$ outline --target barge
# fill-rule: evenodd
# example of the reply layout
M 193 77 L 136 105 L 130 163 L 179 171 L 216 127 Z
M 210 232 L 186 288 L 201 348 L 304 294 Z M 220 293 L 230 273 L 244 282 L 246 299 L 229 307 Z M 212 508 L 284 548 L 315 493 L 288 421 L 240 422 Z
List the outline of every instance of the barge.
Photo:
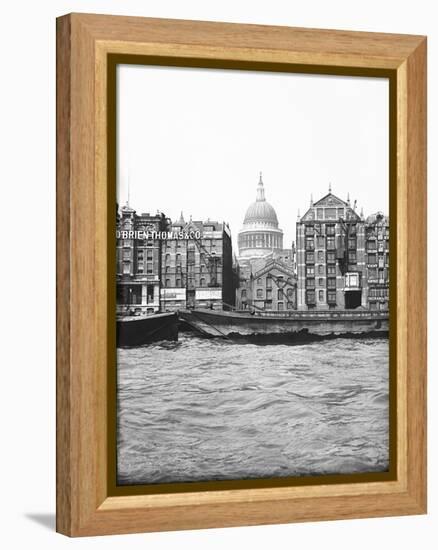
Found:
M 199 309 L 179 311 L 179 320 L 203 336 L 212 337 L 258 339 L 266 338 L 296 341 L 335 337 L 382 336 L 388 336 L 389 330 L 389 316 L 387 311 L 349 310 L 323 311 L 266 312 L 226 311 Z
M 161 340 L 169 340 L 178 341 L 178 317 L 177 313 L 158 313 L 145 316 L 126 316 L 117 318 L 116 325 L 116 337 L 117 347 L 124 347 L 139 346 Z

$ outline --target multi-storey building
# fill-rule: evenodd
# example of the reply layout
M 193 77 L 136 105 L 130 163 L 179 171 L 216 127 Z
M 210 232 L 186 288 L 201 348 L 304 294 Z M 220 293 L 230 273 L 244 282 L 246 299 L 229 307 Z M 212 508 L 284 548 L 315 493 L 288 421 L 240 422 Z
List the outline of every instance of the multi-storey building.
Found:
M 117 310 L 118 314 L 135 313 L 150 313 L 197 307 L 220 309 L 234 306 L 235 300 L 236 274 L 233 268 L 231 234 L 227 224 L 214 221 L 190 221 L 186 223 L 181 215 L 180 219 L 173 223 L 162 214 L 155 215 L 145 214 L 138 215 L 131 207 L 125 206 L 121 210 L 117 223 Z
M 351 206 L 348 198 L 346 202 L 333 195 L 330 188 L 329 193 L 316 203 L 312 201 L 305 215 L 298 219 L 296 228 L 297 268 L 297 305 L 299 310 L 316 309 L 320 310 L 337 309 L 353 309 L 359 307 L 368 307 L 365 255 L 365 223 L 363 215 L 358 215 Z
M 366 258 L 368 302 L 370 310 L 388 310 L 389 296 L 389 218 L 382 213 L 380 212 L 368 217 L 365 224 L 366 246 Z
M 236 292 L 237 296 L 237 309 L 252 309 L 256 311 L 287 311 L 296 309 L 296 278 L 293 270 L 286 264 L 274 258 L 270 258 L 265 262 L 260 262 L 257 267 L 254 273 L 251 273 L 244 278 Z
M 117 284 L 117 314 L 152 313 L 160 310 L 160 289 L 161 259 L 160 240 L 153 236 L 165 228 L 166 222 L 164 215 L 159 213 L 152 215 L 148 213 L 137 215 L 135 211 L 127 205 L 122 208 L 117 220 L 117 230 L 116 234 L 117 248 L 116 256 L 117 266 L 116 270 Z
M 231 232 L 227 224 L 209 220 L 205 221 L 193 221 L 185 222 L 182 213 L 180 219 L 171 226 L 169 230 L 172 237 L 163 242 L 162 265 L 162 285 L 161 294 L 162 306 L 164 310 L 172 310 L 197 307 L 219 309 L 233 307 L 235 302 L 235 275 L 233 271 L 233 262 L 231 238 Z

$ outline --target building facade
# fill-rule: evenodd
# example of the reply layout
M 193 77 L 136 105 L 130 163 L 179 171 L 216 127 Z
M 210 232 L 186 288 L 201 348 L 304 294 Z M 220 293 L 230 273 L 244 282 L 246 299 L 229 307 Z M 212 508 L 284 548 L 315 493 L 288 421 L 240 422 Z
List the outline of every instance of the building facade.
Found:
M 330 189 L 328 194 L 314 204 L 312 200 L 310 206 L 305 215 L 298 219 L 296 227 L 297 271 L 297 305 L 299 310 L 353 309 L 368 306 L 365 246 L 365 222 L 362 215 L 358 215 L 351 206 L 349 199 L 344 201 L 332 194 Z
M 233 261 L 231 237 L 231 232 L 227 224 L 209 220 L 205 221 L 193 221 L 185 222 L 182 213 L 180 219 L 172 224 L 170 231 L 175 237 L 183 234 L 183 238 L 175 238 L 167 239 L 163 244 L 162 267 L 162 282 L 161 297 L 164 310 L 170 311 L 186 308 L 205 308 L 220 309 L 234 307 L 235 299 L 235 274 L 233 270 Z
M 214 221 L 193 221 L 185 222 L 181 214 L 180 220 L 173 223 L 162 214 L 153 215 L 147 214 L 138 215 L 132 207 L 124 206 L 117 218 L 117 311 L 118 315 L 131 314 L 147 314 L 195 307 L 219 309 L 235 307 L 236 270 L 233 265 L 231 233 L 227 224 Z
M 262 264 L 254 273 L 250 273 L 246 278 L 241 281 L 241 285 L 236 292 L 237 296 L 236 309 L 249 309 L 255 311 L 270 311 L 274 312 L 285 311 L 291 311 L 296 309 L 296 291 L 297 287 L 295 273 L 289 266 L 278 260 L 271 258 Z
M 365 220 L 362 212 L 359 216 L 348 200 L 344 201 L 333 195 L 330 189 L 328 194 L 314 204 L 312 200 L 310 207 L 304 216 L 297 220 L 297 306 L 299 310 L 355 309 L 362 308 L 373 310 L 387 310 L 389 306 L 389 218 L 379 211 Z
M 389 218 L 379 211 L 378 213 L 367 217 L 365 226 L 366 244 L 366 258 L 368 305 L 371 310 L 389 310 Z
M 126 204 L 121 210 L 117 217 L 116 238 L 116 266 L 117 296 L 116 300 L 117 314 L 147 314 L 154 313 L 160 310 L 160 291 L 161 259 L 160 240 L 152 236 L 159 232 L 165 227 L 166 221 L 164 215 L 159 213 L 153 215 L 146 213 L 139 215 Z M 145 238 L 146 234 L 150 238 Z

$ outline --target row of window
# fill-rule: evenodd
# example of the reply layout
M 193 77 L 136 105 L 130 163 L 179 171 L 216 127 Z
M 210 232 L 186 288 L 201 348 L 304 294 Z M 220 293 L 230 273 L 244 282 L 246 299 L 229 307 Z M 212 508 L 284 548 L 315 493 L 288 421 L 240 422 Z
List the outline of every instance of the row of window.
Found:
M 283 300 L 285 295 L 284 289 L 277 289 L 277 300 Z M 256 298 L 263 298 L 264 294 L 264 290 L 260 288 L 256 290 Z M 286 291 L 287 298 L 292 298 L 294 293 L 294 289 L 289 287 Z M 272 299 L 272 289 L 267 288 L 266 291 L 266 299 L 268 300 Z M 247 289 L 241 289 L 241 298 L 247 298 Z
M 184 247 L 192 242 L 186 239 L 185 239 L 171 239 L 163 241 L 163 248 L 172 249 Z M 202 238 L 198 241 L 206 248 L 211 248 L 209 247 L 216 248 L 218 241 L 222 241 L 222 239 L 212 239 Z
M 376 302 L 370 301 L 369 304 L 370 310 L 387 310 L 388 308 L 388 302 Z
M 368 268 L 368 280 L 372 281 L 387 282 L 388 274 L 387 270 L 374 268 Z M 312 266 L 307 266 L 306 271 L 306 287 L 314 286 L 314 282 L 315 270 Z M 327 288 L 336 288 L 336 277 L 327 277 Z M 336 275 L 336 268 L 333 266 L 327 266 L 327 275 Z M 324 266 L 318 266 L 318 274 L 323 275 L 324 273 Z M 321 276 L 318 280 L 319 286 L 324 286 L 324 280 Z
M 336 275 L 336 265 L 318 265 L 317 268 L 317 274 L 320 275 L 325 275 L 323 274 L 332 275 Z M 314 276 L 316 273 L 315 268 L 316 267 L 312 265 L 308 265 L 307 267 L 306 265 L 306 275 L 309 276 Z
M 335 224 L 308 224 L 305 228 L 305 236 L 314 236 L 315 234 L 320 237 L 324 235 L 330 236 L 334 236 L 336 233 L 336 228 Z M 357 231 L 356 225 L 352 224 L 349 229 L 349 235 L 356 235 Z
M 193 264 L 196 260 L 196 257 L 193 251 L 189 251 L 189 253 L 187 256 L 187 262 L 192 262 Z M 182 262 L 183 261 L 185 257 L 178 253 L 178 254 L 175 255 L 175 261 L 177 264 Z M 201 253 L 199 257 L 199 261 L 202 265 L 206 263 L 206 255 L 205 253 Z M 171 263 L 172 256 L 171 255 L 167 253 L 164 258 L 166 264 Z M 216 256 L 217 261 L 220 261 L 220 256 Z
M 283 300 L 285 295 L 284 291 L 283 289 L 279 289 L 278 291 L 277 289 L 277 300 Z M 286 294 L 288 298 L 292 298 L 294 292 L 293 288 L 288 288 L 286 292 Z M 259 298 L 263 298 L 263 289 L 257 289 L 256 293 L 256 297 Z M 266 291 L 266 299 L 268 300 L 272 299 L 272 290 L 268 289 Z M 246 290 L 242 290 L 242 297 L 246 297 Z
M 384 282 L 388 282 L 389 273 L 387 269 L 379 269 L 375 267 L 369 267 L 368 270 L 368 280 L 373 282 L 376 281 L 384 283 Z
M 389 263 L 389 254 L 382 253 L 378 254 L 376 253 L 378 252 L 369 252 L 367 253 L 368 263 L 372 264 L 373 263 L 377 263 L 377 259 L 385 259 L 387 263 L 388 261 Z
M 370 288 L 369 291 L 369 297 L 376 298 L 388 298 L 389 296 L 389 288 Z
M 264 304 L 264 309 L 269 311 L 269 310 L 273 311 L 273 306 L 272 301 L 266 301 Z M 282 302 L 278 302 L 277 304 L 276 311 L 283 311 L 284 309 L 284 303 Z M 286 307 L 289 311 L 290 310 L 294 309 L 294 304 L 290 302 L 286 302 Z
M 137 253 L 137 261 L 143 261 L 144 259 L 144 250 L 138 250 Z M 153 251 L 149 250 L 148 250 L 146 255 L 146 259 L 149 261 L 152 261 L 153 259 Z
M 316 248 L 325 248 L 328 250 L 333 250 L 336 248 L 336 244 L 335 237 L 324 237 L 318 236 L 316 239 Z M 312 237 L 306 237 L 306 242 L 305 246 L 306 250 L 314 251 L 315 247 L 315 239 Z M 349 238 L 347 245 L 349 250 L 356 250 L 357 244 L 357 240 L 354 238 Z M 341 245 L 343 248 L 344 244 L 342 241 Z
M 367 227 L 366 230 L 366 236 L 369 238 L 376 238 L 379 240 L 388 239 L 389 237 L 389 226 L 383 227 L 381 226 L 377 228 L 375 227 Z
M 306 303 L 309 305 L 314 305 L 316 302 L 316 291 L 311 289 L 306 291 Z M 327 291 L 327 303 L 332 304 L 330 305 L 336 304 L 336 291 Z M 318 290 L 318 302 L 325 302 L 325 294 L 324 290 Z
M 264 235 L 243 235 L 239 237 L 239 246 L 242 247 L 256 248 L 259 247 L 273 247 L 280 248 L 282 245 L 282 237 L 277 235 L 272 235 L 270 234 Z
M 174 271 L 172 270 L 171 266 L 164 266 L 165 273 L 182 273 L 182 267 L 184 267 L 180 264 L 176 265 Z M 137 262 L 137 273 L 141 274 L 145 272 L 145 263 L 142 256 Z M 131 271 L 131 263 L 130 259 L 124 259 L 123 264 L 123 273 L 128 275 Z M 146 262 L 146 273 L 151 275 L 154 271 L 153 268 L 154 264 L 151 262 Z M 206 265 L 199 265 L 199 273 L 207 273 L 208 271 Z
M 389 242 L 381 243 L 377 247 L 376 241 L 369 241 L 367 244 L 367 248 L 368 256 L 372 256 L 379 252 L 383 253 L 389 250 Z M 315 241 L 311 238 L 306 238 L 306 262 L 313 262 L 315 259 Z M 356 255 L 356 239 L 348 239 L 348 255 Z M 330 237 L 327 237 L 327 250 L 333 250 L 336 248 L 334 239 Z M 320 261 L 324 259 L 324 250 L 318 250 L 317 257 Z M 324 243 L 319 243 L 320 238 L 324 239 L 324 237 L 317 237 L 317 248 L 324 247 Z
M 144 264 L 143 262 L 137 264 L 137 273 L 141 274 L 144 273 Z M 153 264 L 151 263 L 147 263 L 146 266 L 146 273 L 149 274 L 153 274 Z
M 165 273 L 182 273 L 184 265 L 183 267 L 180 263 L 173 268 L 171 267 L 173 266 L 166 265 L 164 269 Z M 199 267 L 199 272 L 202 273 L 206 273 L 208 272 L 207 267 L 206 265 L 202 264 Z M 191 271 L 189 270 L 184 269 L 184 273 L 186 271 Z M 220 268 L 220 263 L 219 266 Z
M 187 245 L 187 241 L 178 239 L 174 240 L 170 240 L 163 242 L 163 248 L 168 250 L 169 249 L 178 249 L 186 246 Z
M 377 250 L 378 252 L 382 252 L 390 250 L 389 249 L 389 241 L 379 242 L 378 242 L 374 240 L 368 240 L 367 243 L 367 251 L 372 251 Z
M 271 288 L 272 286 L 272 278 L 269 274 L 265 279 L 266 283 L 266 288 Z M 278 276 L 277 278 L 276 276 L 276 281 L 281 284 L 283 282 L 284 278 L 283 276 Z M 257 284 L 258 286 L 262 286 L 263 284 L 263 280 L 262 278 L 258 278 L 257 280 Z
M 185 285 L 183 279 L 179 278 L 175 278 L 175 284 L 172 284 L 172 280 L 170 278 L 166 278 L 164 286 L 167 288 L 185 288 Z M 214 286 L 218 286 L 219 283 L 217 281 L 215 277 L 211 277 L 209 283 L 205 278 L 201 278 L 199 282 L 199 286 L 201 287 Z
M 149 247 L 147 248 L 157 247 L 157 242 L 156 240 L 134 239 L 117 239 L 117 247 L 124 248 L 133 248 L 134 246 L 134 242 L 136 243 L 135 247 L 138 248 Z
M 324 208 L 318 207 L 320 208 L 316 208 L 316 218 L 320 220 L 327 219 L 334 220 L 340 218 L 344 218 L 346 213 L 345 208 L 341 208 L 329 207 Z
M 124 261 L 129 260 L 131 260 L 132 257 L 131 253 L 131 249 L 127 248 L 123 249 L 123 259 Z M 143 250 L 137 250 L 137 261 L 140 262 L 144 261 L 145 257 L 145 251 Z M 153 261 L 154 257 L 153 251 L 151 250 L 147 250 L 146 259 L 148 261 Z
M 349 250 L 348 253 L 348 258 L 349 262 L 353 264 L 357 262 L 357 255 L 356 251 Z M 335 263 L 336 259 L 336 255 L 335 252 L 327 252 L 326 256 L 326 260 L 327 264 L 331 263 Z M 315 261 L 315 256 L 313 252 L 306 252 L 306 264 L 313 264 Z M 324 260 L 324 256 L 322 252 L 323 251 L 319 251 L 316 259 L 320 262 Z
M 336 278 L 334 277 L 329 277 L 326 279 L 327 283 L 327 288 L 332 289 L 336 289 Z M 315 288 L 315 278 L 306 278 L 306 288 Z M 325 286 L 325 279 L 323 278 L 318 278 L 318 286 Z

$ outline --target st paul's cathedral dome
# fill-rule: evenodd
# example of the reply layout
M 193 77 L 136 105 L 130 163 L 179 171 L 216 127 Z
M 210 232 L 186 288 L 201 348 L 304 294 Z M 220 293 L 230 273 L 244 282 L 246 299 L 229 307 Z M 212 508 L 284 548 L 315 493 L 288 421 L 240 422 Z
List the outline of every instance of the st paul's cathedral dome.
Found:
M 283 232 L 278 226 L 278 219 L 275 210 L 271 204 L 266 201 L 262 175 L 261 173 L 257 188 L 256 199 L 247 209 L 244 219 L 243 226 L 238 235 L 239 259 L 254 259 L 264 257 L 272 252 L 283 248 Z

